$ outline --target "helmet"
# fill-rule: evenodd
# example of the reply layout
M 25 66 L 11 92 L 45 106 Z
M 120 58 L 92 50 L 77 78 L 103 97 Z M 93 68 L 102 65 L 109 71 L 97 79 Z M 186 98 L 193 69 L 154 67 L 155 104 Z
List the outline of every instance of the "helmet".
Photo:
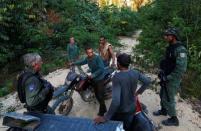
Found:
M 170 28 L 164 31 L 164 35 L 171 35 L 175 36 L 177 40 L 179 39 L 178 30 L 175 28 Z

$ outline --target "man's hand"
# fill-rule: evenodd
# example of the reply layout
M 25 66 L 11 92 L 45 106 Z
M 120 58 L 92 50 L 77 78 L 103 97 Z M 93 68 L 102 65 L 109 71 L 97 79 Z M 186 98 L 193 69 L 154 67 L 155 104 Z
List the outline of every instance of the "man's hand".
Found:
M 106 119 L 102 116 L 97 116 L 94 120 L 95 123 L 97 124 L 106 122 Z
M 91 77 L 93 76 L 89 75 L 86 77 L 90 80 L 93 78 Z
M 168 82 L 167 76 L 165 75 L 164 71 L 160 70 L 160 71 L 158 75 L 158 76 L 161 82 Z
M 50 89 L 50 91 L 54 91 L 54 86 L 52 86 L 52 84 L 46 80 L 42 79 L 43 81 L 44 87 Z
M 112 62 L 111 67 L 115 68 L 116 66 L 114 62 L 113 64 Z

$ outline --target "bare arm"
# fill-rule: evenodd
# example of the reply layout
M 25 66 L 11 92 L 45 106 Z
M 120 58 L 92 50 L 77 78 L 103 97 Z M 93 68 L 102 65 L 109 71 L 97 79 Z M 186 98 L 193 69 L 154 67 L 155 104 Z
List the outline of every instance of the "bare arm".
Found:
M 108 49 L 109 49 L 109 51 L 112 56 L 112 64 L 115 64 L 115 57 L 111 44 Z

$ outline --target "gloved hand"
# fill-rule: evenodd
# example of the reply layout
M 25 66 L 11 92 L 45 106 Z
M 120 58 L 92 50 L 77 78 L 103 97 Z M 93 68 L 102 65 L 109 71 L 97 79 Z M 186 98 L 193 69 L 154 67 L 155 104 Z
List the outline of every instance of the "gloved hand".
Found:
M 46 80 L 43 80 L 44 87 L 48 89 L 53 92 L 54 90 L 54 88 L 51 83 Z
M 160 82 L 159 83 L 161 87 L 166 87 L 166 85 L 168 82 L 167 76 L 165 75 L 164 71 L 160 71 L 158 75 L 158 76 L 160 80 Z
M 163 70 L 160 70 L 158 76 L 161 82 L 168 82 L 167 76 L 165 74 Z
M 53 94 L 54 90 L 54 88 L 51 84 L 51 83 L 44 79 L 41 79 L 43 85 L 43 89 L 41 90 L 41 94 L 43 98 L 45 96 L 48 101 L 52 99 Z

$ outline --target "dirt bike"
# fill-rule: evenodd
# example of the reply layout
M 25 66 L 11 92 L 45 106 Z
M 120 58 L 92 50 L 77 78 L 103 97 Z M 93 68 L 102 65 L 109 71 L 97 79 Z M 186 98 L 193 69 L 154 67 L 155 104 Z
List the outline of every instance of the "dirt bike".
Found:
M 82 73 L 79 74 L 75 72 L 75 67 L 71 67 L 69 72 L 65 80 L 65 81 L 64 85 L 61 86 L 54 92 L 53 97 L 54 101 L 52 106 L 51 107 L 54 112 L 57 110 L 58 110 L 59 114 L 66 115 L 68 115 L 71 110 L 73 106 L 73 98 L 72 100 L 73 92 L 76 91 L 80 94 L 80 95 L 83 101 L 88 102 L 95 100 L 94 90 L 94 86 L 92 81 L 88 79 L 87 74 L 82 71 L 78 71 Z M 111 80 L 114 73 L 114 69 L 109 67 L 106 67 L 105 70 L 106 74 L 104 80 L 104 86 L 105 90 L 104 97 L 106 99 L 110 99 L 111 97 L 112 90 L 111 87 Z

